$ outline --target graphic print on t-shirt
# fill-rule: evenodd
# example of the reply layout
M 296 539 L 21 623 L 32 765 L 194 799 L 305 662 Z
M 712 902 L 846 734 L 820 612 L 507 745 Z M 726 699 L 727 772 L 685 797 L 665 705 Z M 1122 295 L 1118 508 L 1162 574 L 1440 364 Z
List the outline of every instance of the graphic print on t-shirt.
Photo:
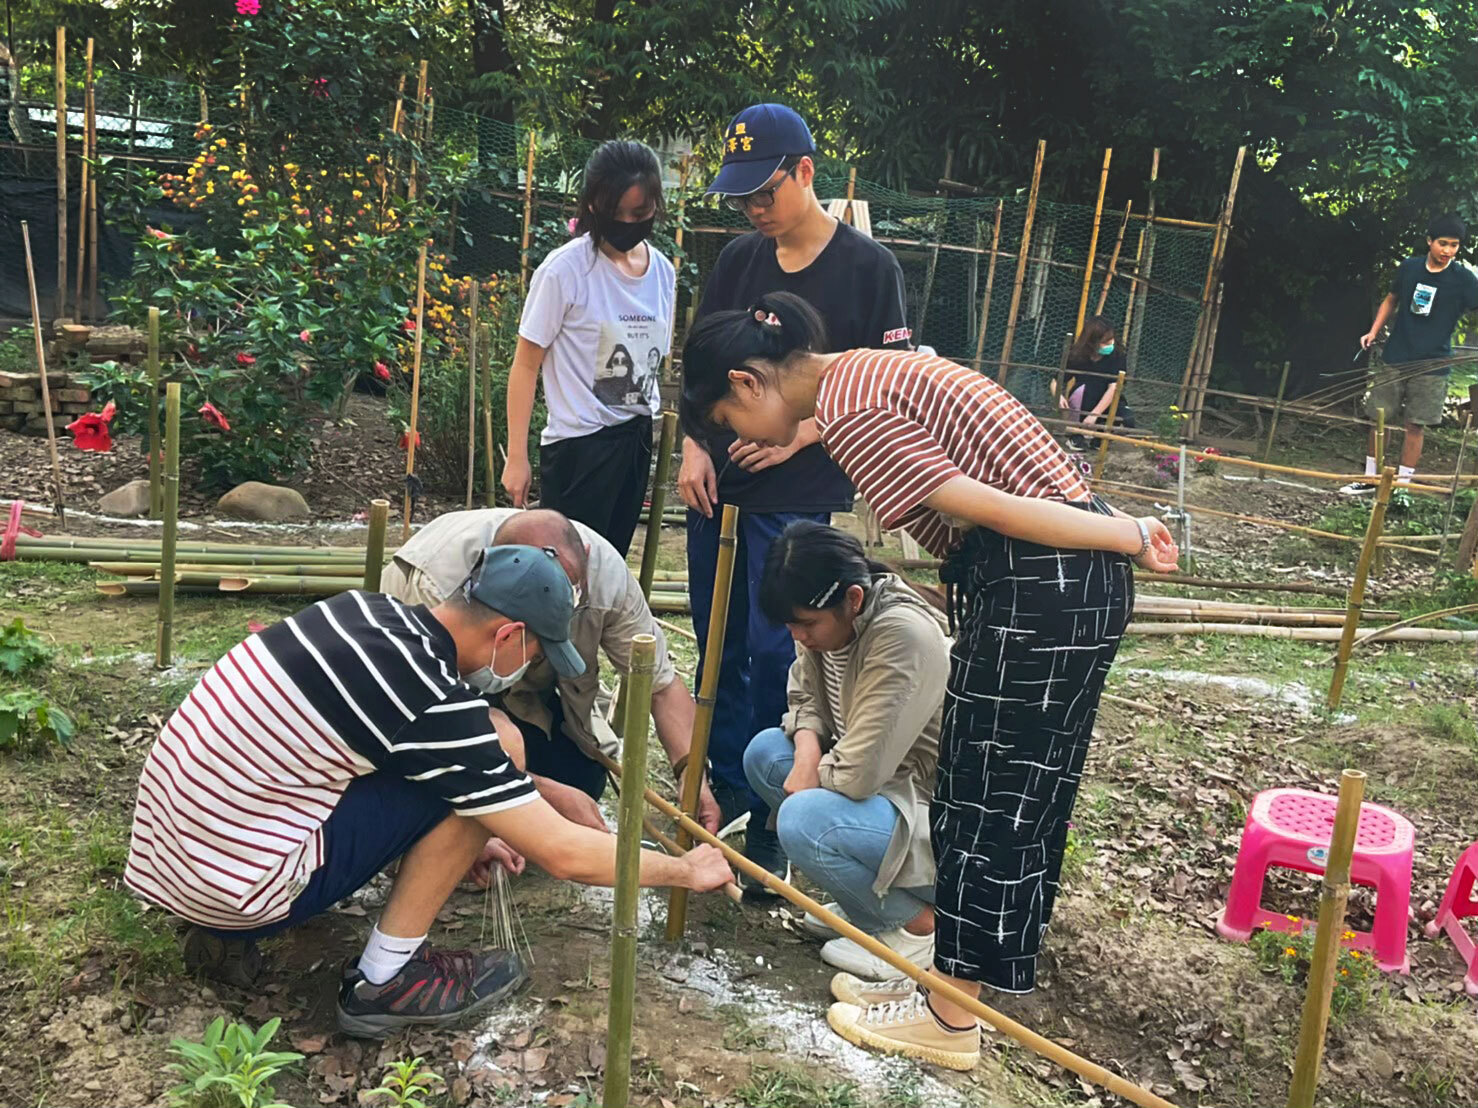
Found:
M 617 322 L 602 322 L 595 356 L 593 392 L 599 401 L 609 406 L 633 406 L 656 402 L 661 353 L 658 347 L 657 320 L 648 314 L 621 314 Z
M 1414 315 L 1425 316 L 1430 315 L 1437 293 L 1437 288 L 1431 284 L 1417 283 L 1414 288 L 1411 303 L 1411 310 Z

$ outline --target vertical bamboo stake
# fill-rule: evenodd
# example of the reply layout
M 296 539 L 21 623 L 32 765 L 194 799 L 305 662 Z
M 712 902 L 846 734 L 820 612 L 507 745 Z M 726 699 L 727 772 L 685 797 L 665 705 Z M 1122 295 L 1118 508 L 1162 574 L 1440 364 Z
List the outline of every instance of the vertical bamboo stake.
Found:
M 89 317 L 95 320 L 100 318 L 98 298 L 99 280 L 99 246 L 100 242 L 98 210 L 98 173 L 95 167 L 90 176 L 88 188 L 88 240 L 90 244 L 88 268 L 88 293 Z M 97 116 L 96 109 L 96 87 L 90 72 L 86 98 L 86 111 L 89 155 L 95 164 L 98 160 Z
M 209 107 L 206 86 L 202 83 L 199 88 L 200 123 L 205 124 L 209 124 Z
M 1378 408 L 1376 414 L 1377 419 L 1375 433 L 1377 466 L 1384 466 L 1384 458 L 1386 451 L 1386 439 L 1385 412 L 1384 408 Z M 1384 568 L 1384 553 L 1381 547 L 1377 544 L 1371 565 L 1371 575 L 1378 576 Z
M 148 329 L 146 367 L 149 384 L 147 399 L 147 423 L 149 456 L 150 518 L 161 518 L 163 509 L 162 463 L 158 403 L 160 368 L 159 339 L 160 313 L 158 307 L 149 307 L 148 312 Z
M 48 371 L 46 363 L 41 319 L 32 252 L 30 243 L 28 221 L 22 220 L 21 225 L 23 237 L 33 329 L 33 336 L 51 459 L 56 499 L 56 513 L 59 524 L 65 529 L 65 497 L 55 433 L 54 421 L 50 399 Z
M 1196 391 L 1191 428 L 1191 439 L 1199 438 L 1206 396 L 1213 367 L 1215 348 L 1219 331 L 1219 325 L 1224 293 L 1224 284 L 1219 282 L 1217 286 L 1215 301 L 1203 350 L 1202 366 Z
M 418 153 L 425 136 L 428 59 L 422 59 L 419 64 L 419 69 L 416 96 L 416 114 L 414 140 Z M 412 154 L 408 165 L 407 198 L 411 202 L 416 199 L 419 171 L 419 162 L 416 154 Z
M 675 411 L 667 410 L 662 413 L 657 462 L 650 498 L 647 529 L 644 542 L 639 574 L 639 580 L 644 597 L 650 599 L 660 546 L 662 518 L 664 510 L 672 456 L 676 443 L 677 419 Z
M 378 592 L 380 589 L 384 558 L 385 537 L 387 526 L 389 506 L 388 499 L 376 498 L 371 503 L 368 524 L 363 590 L 369 592 Z
M 1081 333 L 1086 314 L 1102 217 L 1102 213 L 1113 148 L 1105 148 L 1091 234 L 1084 270 L 1084 275 L 1076 317 L 1075 335 Z
M 995 211 L 992 236 L 985 288 L 982 298 L 981 315 L 974 359 L 974 367 L 977 371 L 981 370 L 990 312 L 992 295 L 999 250 L 1000 231 L 1003 212 L 1003 199 L 998 199 Z
M 536 152 L 536 133 L 530 130 L 528 140 L 521 251 L 520 290 L 521 294 L 527 290 L 529 263 L 528 257 L 533 207 L 534 179 Z
M 495 440 L 491 396 L 490 333 L 485 326 L 483 334 L 481 365 L 482 410 L 484 437 L 485 503 L 488 508 L 496 507 Z
M 68 225 L 66 205 L 67 193 L 67 109 L 65 75 L 66 28 L 58 25 L 56 33 L 55 77 L 56 129 L 56 202 L 58 226 L 58 246 L 56 306 L 56 317 L 66 316 L 67 295 Z
M 1120 341 L 1128 345 L 1134 325 L 1136 301 L 1138 297 L 1138 278 L 1146 238 L 1147 228 L 1141 225 L 1137 233 L 1134 267 L 1134 274 L 1126 300 L 1125 314 L 1119 330 Z
M 609 1003 L 603 1105 L 607 1108 L 628 1108 L 630 1101 L 631 1057 L 635 995 L 640 858 L 645 795 L 641 783 L 646 780 L 648 734 L 655 663 L 655 637 L 645 634 L 633 637 L 622 753 L 621 788 L 618 813 Z
M 179 498 L 181 385 L 177 382 L 169 382 L 166 387 L 163 529 L 160 552 L 156 668 L 169 668 L 172 663 L 172 637 L 176 576 L 175 572 Z
M 853 209 L 853 205 L 855 197 L 856 167 L 852 165 L 849 169 L 848 181 L 846 193 L 846 204 L 844 210 L 844 222 L 855 227 L 855 219 Z
M 1455 497 L 1459 487 L 1463 460 L 1472 426 L 1472 415 L 1471 410 L 1466 417 L 1464 429 L 1454 470 L 1454 479 L 1449 495 L 1442 530 L 1442 535 L 1439 551 L 1439 560 L 1444 559 L 1449 535 L 1449 531 L 1455 505 Z
M 1111 433 L 1119 406 L 1121 401 L 1125 383 L 1126 371 L 1121 370 L 1117 378 L 1115 394 L 1109 409 L 1102 429 L 1106 434 Z M 1110 443 L 1108 438 L 1101 438 L 1098 457 L 1095 464 L 1092 481 L 1095 485 L 1100 479 L 1105 466 Z
M 1339 706 L 1347 674 L 1351 648 L 1361 618 L 1363 602 L 1370 564 L 1379 541 L 1395 475 L 1394 467 L 1383 467 L 1375 502 L 1349 594 L 1345 621 L 1337 653 L 1335 668 L 1328 695 L 1328 706 L 1331 711 Z
M 725 504 L 722 517 L 713 597 L 689 755 L 688 771 L 683 776 L 680 802 L 683 813 L 695 815 L 708 752 L 709 735 L 713 716 L 726 631 L 736 548 L 737 525 L 739 509 L 731 504 Z M 681 939 L 685 931 L 687 903 L 687 889 L 673 888 L 670 894 L 665 938 L 671 942 Z M 693 841 L 685 829 L 678 828 L 678 843 L 685 851 Z
M 677 220 L 674 239 L 676 256 L 673 260 L 672 318 L 669 336 L 669 349 L 664 360 L 662 375 L 662 380 L 670 380 L 677 335 L 677 304 L 680 286 L 680 276 L 683 265 L 683 250 L 685 223 L 685 207 L 687 186 L 692 158 L 686 156 L 680 160 Z
M 385 162 L 382 167 L 381 182 L 380 213 L 383 214 L 396 164 L 396 153 L 394 138 L 399 136 L 403 117 L 403 106 L 406 77 L 402 72 L 398 78 L 397 90 L 392 106 L 391 127 L 387 137 Z
M 1314 939 L 1293 1078 L 1287 1101 L 1288 1108 L 1313 1108 L 1326 1033 L 1350 886 L 1351 859 L 1359 824 L 1365 777 L 1361 771 L 1345 769 L 1342 773 L 1331 843 L 1324 870 L 1317 928 Z
M 468 392 L 467 479 L 465 508 L 471 510 L 473 501 L 476 443 L 477 412 L 476 398 L 478 367 L 478 352 L 477 348 L 478 328 L 479 282 L 474 278 L 471 282 L 469 306 L 468 355 L 468 373 L 469 379 Z
M 80 192 L 78 206 L 78 226 L 79 232 L 76 257 L 75 294 L 76 316 L 80 323 L 83 312 L 84 277 L 86 268 L 87 232 L 86 220 L 90 173 L 91 139 L 89 104 L 93 80 L 94 38 L 90 37 L 86 40 L 85 59 L 84 122 L 80 177 Z
M 1017 265 L 1003 343 L 998 378 L 999 383 L 1005 384 L 1014 340 L 1014 334 L 1028 263 L 1031 232 L 1035 216 L 1046 144 L 1044 140 L 1039 140 L 1021 239 L 1018 250 Z
M 1141 237 L 1141 244 L 1144 251 L 1144 265 L 1142 271 L 1137 267 L 1133 294 L 1137 303 L 1134 314 L 1139 328 L 1130 332 L 1130 343 L 1127 356 L 1127 369 L 1131 375 L 1136 372 L 1142 332 L 1147 316 L 1148 282 L 1152 276 L 1155 246 L 1155 222 L 1156 190 L 1161 150 L 1157 146 L 1153 152 L 1149 183 L 1145 225 Z
M 1187 561 L 1190 562 L 1189 540 L 1189 523 L 1185 508 L 1185 485 L 1188 460 L 1187 445 L 1183 438 L 1179 446 L 1179 454 L 1177 480 L 1178 489 L 1177 498 L 1177 520 L 1181 531 L 1180 548 L 1185 553 Z
M 411 479 L 414 474 L 414 462 L 418 430 L 419 398 L 424 324 L 425 277 L 429 242 L 423 242 L 419 252 L 418 261 L 416 309 L 416 324 L 413 361 L 413 374 L 409 430 L 407 436 L 406 485 L 404 492 L 402 542 L 409 540 L 413 507 L 411 493 Z
M 1283 367 L 1274 407 L 1270 420 L 1263 459 L 1264 464 L 1269 462 L 1284 399 L 1290 366 L 1291 362 L 1285 361 Z M 1267 470 L 1259 470 L 1259 480 L 1266 480 Z
M 1114 278 L 1117 274 L 1116 269 L 1121 252 L 1125 235 L 1132 210 L 1132 199 L 1126 205 L 1107 268 L 1103 284 L 1095 308 L 1095 314 L 1102 315 L 1104 311 Z

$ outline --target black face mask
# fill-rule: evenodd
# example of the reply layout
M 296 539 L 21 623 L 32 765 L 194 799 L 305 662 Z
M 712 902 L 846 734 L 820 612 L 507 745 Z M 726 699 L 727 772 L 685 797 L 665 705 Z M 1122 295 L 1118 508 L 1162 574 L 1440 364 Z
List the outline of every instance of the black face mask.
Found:
M 619 252 L 626 253 L 648 238 L 653 228 L 655 216 L 638 222 L 613 221 L 606 231 L 603 239 Z

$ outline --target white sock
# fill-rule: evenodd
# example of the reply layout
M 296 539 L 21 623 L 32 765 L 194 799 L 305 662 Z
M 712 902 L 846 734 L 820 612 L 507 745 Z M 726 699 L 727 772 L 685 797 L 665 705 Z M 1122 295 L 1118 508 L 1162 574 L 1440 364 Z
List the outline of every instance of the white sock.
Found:
M 385 935 L 375 925 L 358 965 L 360 972 L 371 984 L 380 985 L 386 983 L 397 974 L 426 939 L 426 935 L 413 938 L 407 938 Z
M 1398 484 L 1410 484 L 1411 478 L 1415 471 L 1415 467 L 1410 466 L 1400 465 L 1398 468 Z
M 1367 455 L 1365 462 L 1365 474 L 1372 477 L 1377 475 L 1377 462 L 1373 455 Z

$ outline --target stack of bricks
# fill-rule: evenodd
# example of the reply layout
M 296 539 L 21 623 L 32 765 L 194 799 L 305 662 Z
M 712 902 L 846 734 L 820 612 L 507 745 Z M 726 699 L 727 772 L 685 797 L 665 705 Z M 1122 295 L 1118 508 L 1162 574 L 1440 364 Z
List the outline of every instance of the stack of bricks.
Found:
M 47 364 L 54 367 L 64 365 L 79 367 L 82 363 L 112 360 L 142 361 L 145 350 L 145 335 L 126 327 L 91 328 L 72 324 L 70 320 L 58 320 L 54 325 L 54 340 L 48 344 Z M 0 429 L 45 435 L 47 426 L 39 373 L 0 372 Z M 46 375 L 53 416 L 58 430 L 81 414 L 93 410 L 92 394 L 80 378 L 81 369 L 59 370 L 54 368 Z

